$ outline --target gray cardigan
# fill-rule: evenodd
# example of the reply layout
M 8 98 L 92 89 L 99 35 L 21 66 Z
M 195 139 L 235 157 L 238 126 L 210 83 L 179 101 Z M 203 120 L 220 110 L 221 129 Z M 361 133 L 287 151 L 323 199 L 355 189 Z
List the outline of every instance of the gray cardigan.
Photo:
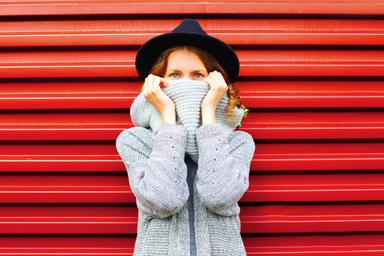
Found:
M 196 173 L 192 184 L 187 183 L 188 170 L 185 160 L 185 152 L 187 136 L 187 129 L 181 125 L 163 124 L 154 137 L 152 131 L 142 127 L 136 127 L 126 130 L 119 135 L 116 143 L 118 151 L 126 166 L 131 188 L 136 197 L 136 201 L 139 211 L 138 232 L 135 247 L 134 256 L 164 255 L 175 256 L 188 256 L 195 252 L 199 256 L 220 256 L 233 255 L 240 256 L 246 254 L 240 234 L 239 208 L 238 201 L 249 186 L 249 170 L 255 147 L 253 139 L 249 134 L 238 131 L 233 132 L 228 136 L 220 125 L 214 124 L 201 125 L 196 131 L 196 137 L 199 153 Z M 190 194 L 188 184 L 192 186 L 194 194 Z

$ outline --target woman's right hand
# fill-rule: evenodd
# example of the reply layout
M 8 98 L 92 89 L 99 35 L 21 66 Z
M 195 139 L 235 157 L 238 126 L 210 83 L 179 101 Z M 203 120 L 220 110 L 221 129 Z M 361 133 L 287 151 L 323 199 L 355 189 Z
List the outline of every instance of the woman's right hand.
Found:
M 145 80 L 144 89 L 143 94 L 146 100 L 150 102 L 160 113 L 162 116 L 162 123 L 176 124 L 176 120 L 175 105 L 173 101 L 161 90 L 161 87 L 165 87 L 167 86 L 164 78 L 150 74 Z

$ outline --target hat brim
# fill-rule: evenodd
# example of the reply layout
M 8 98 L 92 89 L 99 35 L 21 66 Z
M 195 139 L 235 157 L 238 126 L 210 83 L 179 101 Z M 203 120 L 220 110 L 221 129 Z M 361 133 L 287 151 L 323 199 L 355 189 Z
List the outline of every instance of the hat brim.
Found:
M 212 55 L 220 64 L 227 74 L 231 83 L 235 82 L 239 73 L 239 60 L 232 48 L 222 41 L 216 38 L 206 35 L 187 33 L 168 33 L 153 38 L 146 42 L 139 50 L 136 56 L 136 69 L 141 79 L 144 81 L 149 74 L 153 66 L 164 50 L 177 46 L 186 45 L 196 47 L 206 51 Z

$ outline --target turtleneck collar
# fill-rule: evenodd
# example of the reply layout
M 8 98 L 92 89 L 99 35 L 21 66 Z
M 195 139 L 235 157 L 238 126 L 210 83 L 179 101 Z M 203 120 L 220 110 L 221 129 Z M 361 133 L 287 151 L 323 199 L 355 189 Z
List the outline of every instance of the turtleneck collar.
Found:
M 198 162 L 198 149 L 196 139 L 196 131 L 201 125 L 201 103 L 205 96 L 209 90 L 209 85 L 198 81 L 183 79 L 168 82 L 166 87 L 161 88 L 165 94 L 169 96 L 175 104 L 176 108 L 176 124 L 184 126 L 187 130 L 187 141 L 186 152 L 194 162 Z M 147 128 L 152 130 L 153 135 L 157 134 L 162 122 L 161 115 L 156 108 L 145 99 L 142 92 L 134 101 L 131 107 L 130 112 L 131 118 L 135 126 Z M 228 96 L 225 94 L 217 106 L 215 114 L 217 124 L 223 128 L 227 136 L 238 126 L 244 114 L 243 109 L 234 108 L 232 111 L 236 116 L 229 116 L 224 113 L 228 103 Z

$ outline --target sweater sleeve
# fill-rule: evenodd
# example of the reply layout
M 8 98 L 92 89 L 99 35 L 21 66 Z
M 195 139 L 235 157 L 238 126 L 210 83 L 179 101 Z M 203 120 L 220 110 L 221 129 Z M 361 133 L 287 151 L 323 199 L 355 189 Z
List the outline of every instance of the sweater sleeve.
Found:
M 154 217 L 165 218 L 179 212 L 186 202 L 189 196 L 189 192 L 186 180 L 187 170 L 184 160 L 186 139 L 186 129 L 181 125 L 163 124 L 160 128 L 156 136 L 152 139 L 152 134 L 149 130 L 140 127 L 136 127 L 123 131 L 117 139 L 116 144 L 117 149 L 125 164 L 128 174 L 130 186 L 136 198 L 137 207 L 144 212 Z
M 211 211 L 224 216 L 233 216 L 239 214 L 240 210 L 237 203 L 248 188 L 249 184 L 249 177 L 250 165 L 255 149 L 255 145 L 252 137 L 247 133 L 239 131 L 235 131 L 227 138 L 222 128 L 216 124 L 207 124 L 200 127 L 196 133 L 199 150 L 199 162 L 197 174 L 196 188 L 200 199 L 205 206 Z

